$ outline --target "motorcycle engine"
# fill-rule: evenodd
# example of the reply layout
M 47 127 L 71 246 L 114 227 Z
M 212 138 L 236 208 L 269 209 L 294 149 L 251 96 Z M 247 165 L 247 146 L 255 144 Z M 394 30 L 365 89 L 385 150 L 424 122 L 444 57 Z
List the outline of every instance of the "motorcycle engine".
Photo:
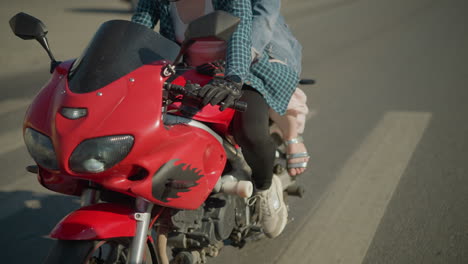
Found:
M 240 230 L 246 227 L 248 213 L 246 215 L 247 206 L 244 199 L 236 196 L 219 193 L 210 196 L 205 202 L 205 205 L 195 210 L 173 210 L 171 216 L 171 223 L 173 231 L 168 234 L 168 245 L 174 248 L 185 249 L 195 248 L 197 249 L 215 246 L 221 243 L 230 237 L 234 230 Z

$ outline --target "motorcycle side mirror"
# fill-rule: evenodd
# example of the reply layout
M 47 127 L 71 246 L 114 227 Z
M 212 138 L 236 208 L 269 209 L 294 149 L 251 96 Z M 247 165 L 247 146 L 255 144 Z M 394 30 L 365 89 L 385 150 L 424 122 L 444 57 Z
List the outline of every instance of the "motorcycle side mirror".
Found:
M 40 39 L 44 37 L 48 32 L 43 22 L 36 18 L 32 16 L 22 12 L 20 12 L 11 18 L 9 22 L 11 28 L 15 35 L 25 40 L 34 39 Z
M 26 13 L 20 12 L 11 18 L 9 22 L 11 28 L 14 34 L 24 40 L 36 39 L 46 51 L 51 61 L 51 67 L 50 72 L 52 73 L 55 68 L 59 63 L 55 59 L 52 53 L 47 40 L 46 35 L 48 32 L 43 22 L 36 18 Z
M 194 20 L 189 24 L 185 33 L 185 41 L 182 43 L 182 47 L 179 54 L 175 60 L 174 64 L 178 64 L 182 56 L 191 45 L 197 40 L 207 38 L 213 38 L 221 40 L 228 41 L 236 29 L 241 19 L 226 12 L 218 10 Z

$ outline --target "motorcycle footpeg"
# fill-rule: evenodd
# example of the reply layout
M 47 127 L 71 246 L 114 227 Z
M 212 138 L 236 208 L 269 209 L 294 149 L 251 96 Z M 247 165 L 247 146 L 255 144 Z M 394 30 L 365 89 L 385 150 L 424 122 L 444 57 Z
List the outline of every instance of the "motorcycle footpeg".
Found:
M 251 232 L 258 233 L 263 233 L 263 230 L 261 226 L 252 226 L 250 229 Z
M 254 226 L 250 230 L 251 233 L 245 237 L 243 241 L 246 243 L 259 240 L 265 238 L 266 236 L 262 228 Z
M 36 165 L 30 165 L 26 167 L 26 170 L 31 173 L 37 174 L 39 170 L 38 166 Z
M 288 195 L 293 196 L 300 197 L 298 198 L 303 198 L 305 190 L 303 187 L 296 183 L 294 183 L 287 187 L 285 191 L 286 191 Z

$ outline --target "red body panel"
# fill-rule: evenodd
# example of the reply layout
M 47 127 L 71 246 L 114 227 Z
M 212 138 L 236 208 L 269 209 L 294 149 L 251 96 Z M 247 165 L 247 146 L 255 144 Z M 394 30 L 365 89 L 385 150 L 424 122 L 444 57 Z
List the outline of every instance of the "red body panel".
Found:
M 133 216 L 134 211 L 130 208 L 122 205 L 112 204 L 104 203 L 106 204 L 97 204 L 81 208 L 71 213 L 61 220 L 55 227 L 50 234 L 50 237 L 63 240 L 97 240 L 118 237 L 131 237 L 135 235 L 136 221 Z
M 226 156 L 222 144 L 206 131 L 197 127 L 182 125 L 165 126 L 162 121 L 162 85 L 165 79 L 159 74 L 166 63 L 163 61 L 141 67 L 97 91 L 81 94 L 72 93 L 68 87 L 67 74 L 72 62 L 68 61 L 62 64 L 57 68 L 48 84 L 38 94 L 26 114 L 24 128 L 29 127 L 36 129 L 52 139 L 59 163 L 60 171 L 51 171 L 41 168 L 39 174 L 40 181 L 46 187 L 52 190 L 68 194 L 79 195 L 84 183 L 89 180 L 97 183 L 108 189 L 134 196 L 140 197 L 159 205 L 183 209 L 194 209 L 202 205 L 218 180 L 225 166 Z M 132 135 L 135 139 L 133 147 L 127 157 L 118 164 L 104 172 L 93 174 L 77 174 L 70 169 L 68 162 L 73 150 L 85 139 L 112 135 Z M 171 162 L 185 170 L 197 172 L 200 177 L 189 189 L 179 192 L 176 196 L 165 199 L 154 198 L 155 188 L 165 188 L 164 184 L 156 186 L 154 176 L 163 165 Z M 216 108 L 210 107 L 201 113 L 199 120 L 210 120 L 226 130 L 234 111 L 221 112 Z M 75 120 L 67 119 L 60 114 L 61 107 L 76 107 L 88 109 L 88 116 Z M 178 82 L 198 77 L 200 83 L 209 81 L 206 77 L 189 71 Z M 130 177 L 142 169 L 147 172 L 147 176 L 137 180 Z

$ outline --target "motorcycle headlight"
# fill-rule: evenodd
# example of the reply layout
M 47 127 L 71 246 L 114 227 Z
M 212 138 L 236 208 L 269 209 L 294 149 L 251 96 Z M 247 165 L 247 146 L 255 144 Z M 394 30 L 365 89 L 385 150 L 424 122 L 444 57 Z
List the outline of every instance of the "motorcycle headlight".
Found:
M 86 140 L 79 144 L 77 148 L 73 152 L 70 158 L 69 164 L 72 171 L 83 173 L 97 173 L 102 172 L 114 166 L 126 157 L 132 148 L 134 140 L 133 136 L 129 135 L 119 135 L 117 136 L 111 136 L 95 138 Z
M 52 142 L 50 138 L 31 128 L 26 128 L 24 135 L 24 140 L 28 151 L 36 163 L 43 167 L 47 169 L 54 170 L 58 170 L 58 164 L 54 148 Z

